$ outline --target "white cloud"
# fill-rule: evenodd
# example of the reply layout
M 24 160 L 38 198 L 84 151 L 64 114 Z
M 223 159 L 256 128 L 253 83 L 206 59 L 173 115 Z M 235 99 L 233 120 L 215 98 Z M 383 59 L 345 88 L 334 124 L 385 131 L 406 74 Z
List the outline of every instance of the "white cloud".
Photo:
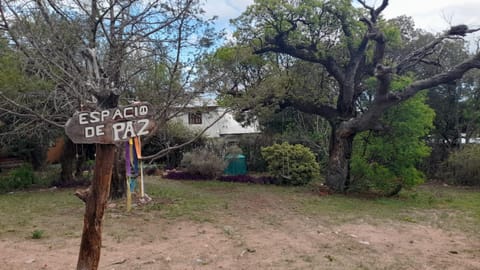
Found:
M 463 23 L 475 27 L 480 27 L 480 17 L 478 13 L 480 10 L 480 0 L 390 0 L 389 5 L 383 13 L 388 18 L 392 18 L 401 15 L 405 15 L 413 17 L 417 27 L 434 32 L 442 31 L 452 25 Z M 237 17 L 245 10 L 247 6 L 253 3 L 253 0 L 206 0 L 204 8 L 208 16 L 219 15 L 219 21 L 224 27 L 228 25 L 228 20 Z M 381 0 L 369 0 L 371 4 L 379 4 Z
M 465 24 L 474 27 L 480 27 L 480 18 L 477 13 L 480 9 L 480 1 L 476 0 L 392 0 L 384 12 L 384 15 L 388 18 L 392 18 L 401 15 L 411 16 L 414 20 L 416 24 L 416 27 L 424 29 L 431 32 L 439 32 L 448 29 L 450 25 Z
M 247 6 L 252 4 L 254 0 L 205 0 L 206 2 L 204 6 L 204 11 L 205 9 L 207 17 L 218 16 L 219 18 L 219 22 L 223 24 L 228 24 L 229 20 L 237 17 L 244 11 L 245 11 Z
M 466 24 L 472 27 L 476 28 L 480 27 L 480 17 L 478 14 L 480 10 L 480 0 L 390 0 L 388 5 L 383 14 L 386 18 L 391 18 L 402 15 L 411 16 L 414 20 L 417 28 L 421 28 L 430 32 L 440 32 L 448 29 L 451 25 Z M 218 29 L 227 29 L 227 32 L 231 32 L 229 20 L 237 17 L 245 10 L 247 6 L 252 4 L 254 0 L 204 0 L 205 4 L 204 9 L 208 18 L 215 15 L 218 16 L 217 25 Z M 382 0 L 367 0 L 367 2 L 373 5 L 379 5 Z M 479 33 L 474 36 L 479 36 Z

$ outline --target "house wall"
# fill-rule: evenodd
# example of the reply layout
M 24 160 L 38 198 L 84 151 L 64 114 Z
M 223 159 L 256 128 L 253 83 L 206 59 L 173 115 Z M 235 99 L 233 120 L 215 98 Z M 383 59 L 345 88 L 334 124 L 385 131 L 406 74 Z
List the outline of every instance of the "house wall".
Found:
M 57 163 L 61 160 L 63 153 L 64 146 L 65 144 L 64 139 L 65 138 L 61 137 L 57 139 L 56 138 L 55 144 L 48 149 L 46 159 L 46 163 L 50 164 Z
M 227 113 L 219 120 L 208 129 L 205 133 L 206 136 L 213 138 L 221 137 L 221 136 L 237 134 L 242 134 L 259 133 L 259 130 L 257 126 L 251 126 L 243 127 L 240 123 L 236 121 L 231 113 Z M 175 119 L 181 122 L 186 126 L 194 130 L 199 131 L 203 130 L 214 122 L 224 113 L 225 109 L 221 108 L 218 108 L 202 113 L 202 124 L 189 124 L 188 113 L 181 114 Z

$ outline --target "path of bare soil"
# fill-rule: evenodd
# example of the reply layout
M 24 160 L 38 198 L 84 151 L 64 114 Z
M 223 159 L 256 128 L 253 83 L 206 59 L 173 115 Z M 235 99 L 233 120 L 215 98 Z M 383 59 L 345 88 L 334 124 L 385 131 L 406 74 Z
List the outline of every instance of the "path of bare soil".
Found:
M 283 198 L 271 195 L 254 198 L 248 201 L 241 200 L 231 204 L 228 211 L 219 215 L 211 222 L 200 222 L 182 219 L 152 219 L 147 222 L 144 218 L 135 219 L 134 215 L 129 218 L 127 232 L 122 235 L 109 234 L 108 231 L 120 225 L 116 223 L 114 213 L 107 213 L 100 269 L 114 270 L 129 269 L 329 269 L 480 269 L 480 238 L 457 231 L 447 231 L 423 224 L 405 222 L 357 220 L 346 223 L 333 225 L 320 216 L 308 216 L 284 207 Z M 0 239 L 0 269 L 20 270 L 25 269 L 75 269 L 80 238 L 76 236 L 71 238 L 51 237 L 37 240 L 13 238 Z

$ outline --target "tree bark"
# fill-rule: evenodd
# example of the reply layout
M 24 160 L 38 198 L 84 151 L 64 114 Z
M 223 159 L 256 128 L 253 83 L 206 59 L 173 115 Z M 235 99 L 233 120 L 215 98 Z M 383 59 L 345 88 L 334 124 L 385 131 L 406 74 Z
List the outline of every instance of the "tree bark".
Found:
M 102 225 L 104 212 L 108 198 L 115 154 L 115 145 L 107 145 L 97 144 L 96 149 L 96 159 L 94 175 L 90 191 L 87 195 L 83 230 L 80 251 L 77 266 L 77 270 L 94 270 L 98 268 L 102 241 Z
M 332 132 L 330 140 L 330 147 L 328 164 L 327 168 L 326 185 L 332 190 L 336 192 L 344 192 L 348 189 L 350 182 L 350 160 L 352 155 L 354 134 L 350 134 L 346 135 L 341 133 L 338 128 L 332 125 Z
M 76 181 L 73 175 L 74 169 L 75 150 L 75 146 L 74 144 L 69 138 L 65 137 L 64 140 L 64 145 L 63 152 L 61 160 L 61 169 L 59 185 L 62 186 L 69 186 Z
M 79 179 L 83 180 L 83 172 L 85 168 L 84 167 L 87 160 L 87 154 L 88 150 L 86 148 L 89 146 L 87 145 L 77 145 L 76 153 L 75 170 L 75 177 L 77 180 Z

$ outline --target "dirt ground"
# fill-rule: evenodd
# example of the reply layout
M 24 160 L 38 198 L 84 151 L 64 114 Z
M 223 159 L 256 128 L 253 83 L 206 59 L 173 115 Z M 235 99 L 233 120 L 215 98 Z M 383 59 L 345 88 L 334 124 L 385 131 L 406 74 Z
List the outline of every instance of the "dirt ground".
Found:
M 230 206 L 231 211 L 218 215 L 213 222 L 200 222 L 182 219 L 169 219 L 137 217 L 131 215 L 127 224 L 123 221 L 118 223 L 114 212 L 108 210 L 106 216 L 100 269 L 114 270 L 129 269 L 323 269 L 480 269 L 480 237 L 457 231 L 447 231 L 423 224 L 405 222 L 358 220 L 340 224 L 333 224 L 320 216 L 308 216 L 284 207 L 280 198 L 273 195 L 254 199 L 244 203 L 236 203 Z M 70 237 L 50 237 L 40 240 L 7 238 L 0 240 L 0 269 L 20 270 L 25 269 L 75 269 L 80 241 L 80 236 Z M 122 235 L 109 233 L 119 226 L 125 226 Z

